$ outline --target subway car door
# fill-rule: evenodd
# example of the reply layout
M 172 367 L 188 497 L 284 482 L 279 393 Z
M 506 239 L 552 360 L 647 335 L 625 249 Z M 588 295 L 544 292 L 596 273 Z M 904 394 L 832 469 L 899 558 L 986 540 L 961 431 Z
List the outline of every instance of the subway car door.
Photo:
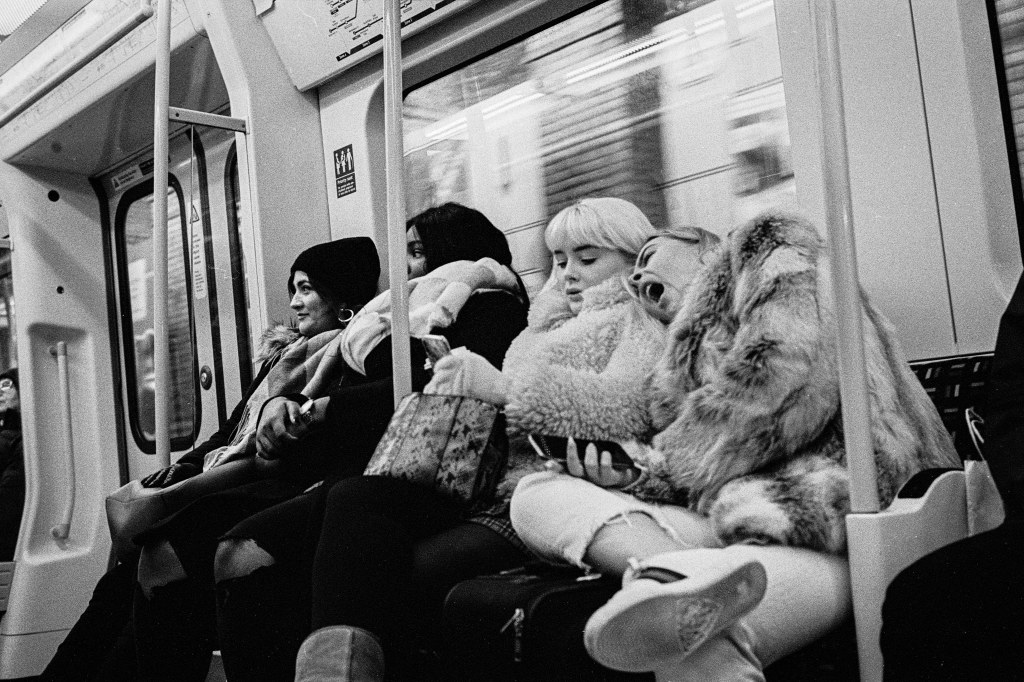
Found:
M 217 430 L 240 398 L 252 375 L 243 246 L 240 236 L 241 210 L 234 132 L 189 125 L 171 138 L 168 189 L 168 325 L 171 373 L 169 387 L 156 386 L 154 373 L 153 270 L 152 210 L 153 200 L 153 153 L 130 160 L 98 178 L 97 183 L 107 202 L 108 257 L 113 274 L 114 336 L 118 341 L 123 453 L 122 469 L 124 480 L 136 479 L 163 466 L 155 456 L 154 398 L 157 390 L 168 392 L 172 461 Z

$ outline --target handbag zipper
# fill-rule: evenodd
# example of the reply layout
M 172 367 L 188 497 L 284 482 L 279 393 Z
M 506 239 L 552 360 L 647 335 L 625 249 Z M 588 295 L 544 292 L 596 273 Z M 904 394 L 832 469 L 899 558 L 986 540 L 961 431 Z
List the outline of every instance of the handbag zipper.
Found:
M 518 664 L 523 662 L 523 651 L 525 627 L 525 622 L 527 615 L 525 609 L 521 607 L 517 607 L 510 618 L 503 624 L 499 631 L 503 635 L 511 626 L 513 633 L 513 663 Z M 600 573 L 589 571 L 583 575 L 576 577 L 574 582 L 585 582 L 599 579 L 602 577 Z
M 523 625 L 526 616 L 524 608 L 516 608 L 511 618 L 501 627 L 500 632 L 504 633 L 509 627 L 513 627 L 513 662 L 518 663 L 522 662 L 522 649 Z

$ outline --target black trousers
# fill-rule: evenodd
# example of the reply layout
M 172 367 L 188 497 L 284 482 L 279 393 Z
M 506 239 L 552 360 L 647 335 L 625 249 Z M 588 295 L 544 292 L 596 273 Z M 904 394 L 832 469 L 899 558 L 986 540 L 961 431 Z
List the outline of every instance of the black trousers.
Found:
M 133 584 L 135 580 L 136 561 L 117 564 L 100 579 L 85 611 L 66 636 L 40 678 L 44 682 L 128 682 L 136 679 L 135 649 L 130 626 Z
M 952 544 L 920 559 L 897 576 L 888 589 L 883 610 L 883 623 L 880 641 L 884 658 L 884 679 L 891 682 L 986 680 L 1024 680 L 1024 567 L 1024 522 L 1008 522 L 999 528 Z
M 431 490 L 398 479 L 363 476 L 340 480 L 328 489 L 301 496 L 249 518 L 227 533 L 227 537 L 251 539 L 276 558 L 273 566 L 218 584 L 218 634 L 228 679 L 261 680 L 293 680 L 295 655 L 305 636 L 314 629 L 336 624 L 356 626 L 376 634 L 384 644 L 390 679 L 430 679 L 422 668 L 409 670 L 411 650 L 435 633 L 444 597 L 456 583 L 483 573 L 494 572 L 521 564 L 527 558 L 501 535 L 482 525 L 463 521 L 460 508 Z
M 274 479 L 266 479 L 201 498 L 187 506 L 138 538 L 146 544 L 167 540 L 174 550 L 186 573 L 187 578 L 154 589 L 150 598 L 146 597 L 136 585 L 132 616 L 139 675 L 142 680 L 177 682 L 205 680 L 212 652 L 217 648 L 215 595 L 213 571 L 215 552 L 221 535 L 243 519 L 301 493 L 303 483 Z

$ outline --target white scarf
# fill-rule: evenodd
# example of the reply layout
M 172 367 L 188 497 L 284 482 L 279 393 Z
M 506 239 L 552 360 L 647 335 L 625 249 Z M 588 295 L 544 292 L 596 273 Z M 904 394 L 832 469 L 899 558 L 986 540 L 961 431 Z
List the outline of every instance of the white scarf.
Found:
M 446 264 L 421 277 L 409 281 L 409 302 L 410 336 L 414 338 L 429 334 L 432 330 L 450 327 L 471 295 L 483 291 L 498 289 L 521 295 L 515 276 L 510 269 L 489 258 L 477 261 L 457 261 Z M 365 375 L 365 360 L 373 349 L 391 334 L 391 291 L 385 291 L 374 298 L 356 314 L 343 333 L 341 343 L 343 357 L 350 367 Z

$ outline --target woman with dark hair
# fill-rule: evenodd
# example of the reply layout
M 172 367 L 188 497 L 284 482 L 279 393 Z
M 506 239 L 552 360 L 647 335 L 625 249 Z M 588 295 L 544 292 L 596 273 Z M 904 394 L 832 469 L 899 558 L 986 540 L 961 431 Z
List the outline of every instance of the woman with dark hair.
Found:
M 441 264 L 463 260 L 477 260 L 480 253 L 487 253 L 500 264 L 510 266 L 511 254 L 505 237 L 481 212 L 452 202 L 448 202 L 425 210 L 407 222 L 407 229 L 410 233 L 409 278 L 419 277 L 434 269 L 430 264 Z M 420 258 L 414 258 L 413 253 L 418 250 Z
M 317 494 L 294 496 L 319 479 L 335 480 L 360 474 L 386 427 L 393 411 L 389 296 L 387 292 L 367 301 L 332 343 L 326 354 L 342 368 L 341 379 L 328 393 L 312 393 L 300 386 L 279 392 L 263 404 L 253 439 L 258 461 L 270 469 L 292 474 L 278 477 L 302 482 L 282 496 L 272 492 L 245 496 L 241 503 L 227 494 L 192 505 L 147 536 L 140 564 L 134 615 L 135 635 L 140 677 L 147 680 L 204 680 L 212 650 L 216 648 L 213 564 L 217 538 L 247 517 L 291 498 L 301 507 Z M 526 321 L 526 302 L 520 284 L 510 268 L 511 257 L 501 232 L 488 222 L 471 233 L 462 232 L 458 252 L 451 249 L 454 240 L 435 248 L 444 230 L 436 224 L 419 236 L 420 248 L 436 256 L 428 259 L 429 273 L 410 282 L 410 326 L 415 334 L 434 333 L 446 336 L 452 346 L 467 346 L 482 354 L 499 358 Z M 413 388 L 420 389 L 428 380 L 422 343 L 412 340 Z M 271 529 L 270 547 L 278 535 L 291 538 L 300 532 L 288 516 L 284 524 Z M 251 632 L 254 643 L 269 635 L 272 648 L 276 622 Z M 460 216 L 479 214 L 464 207 L 452 206 L 453 231 L 461 228 Z M 250 624 L 266 610 L 262 603 L 246 621 Z M 249 675 L 232 673 L 232 679 L 253 679 Z M 442 261 L 455 255 L 464 260 Z M 239 538 L 234 529 L 226 537 Z M 202 528 L 198 540 L 191 535 Z
M 294 321 L 291 326 L 278 325 L 265 331 L 257 360 L 263 364 L 238 404 L 218 431 L 169 466 L 140 479 L 143 487 L 164 488 L 197 475 L 219 461 L 254 453 L 253 440 L 261 405 L 282 387 L 303 379 L 294 369 L 298 358 L 316 358 L 315 348 L 324 349 L 354 313 L 375 294 L 380 271 L 376 248 L 368 237 L 355 237 L 315 245 L 301 252 L 292 265 L 287 284 Z M 65 682 L 72 680 L 135 680 L 135 652 L 130 621 L 137 557 L 125 557 L 101 578 L 87 607 L 43 673 L 41 679 Z M 226 509 L 247 499 L 259 509 L 298 493 L 307 486 L 310 473 L 296 467 L 279 480 L 275 476 L 214 498 Z M 211 557 L 220 529 L 179 521 L 166 523 L 178 545 L 206 542 Z M 204 510 L 210 502 L 195 505 Z M 320 452 L 329 441 L 320 441 Z M 194 516 L 186 510 L 182 519 Z
M 390 478 L 360 476 L 344 479 L 278 505 L 244 521 L 226 534 L 218 551 L 215 570 L 218 587 L 218 635 L 226 673 L 231 680 L 290 680 L 294 676 L 296 654 L 313 621 L 310 577 L 328 498 L 345 497 L 360 511 L 345 524 L 364 529 L 366 542 L 381 543 L 381 560 L 393 570 L 361 591 L 365 603 L 394 628 L 396 646 L 408 654 L 420 623 L 435 618 L 447 589 L 464 578 L 521 564 L 527 557 L 502 508 L 470 515 L 430 490 Z M 507 347 L 526 325 L 526 306 L 486 280 L 489 267 L 505 270 L 512 259 L 504 236 L 481 213 L 452 203 L 427 210 L 408 222 L 407 241 L 410 275 L 416 277 L 410 283 L 410 327 L 427 328 L 417 320 L 452 312 L 452 303 L 465 298 L 455 324 L 435 331 L 446 336 L 452 349 L 464 346 L 500 368 Z M 374 301 L 352 323 L 353 329 L 373 329 Z M 436 309 L 416 304 L 423 291 L 439 291 Z M 422 390 L 428 376 L 421 371 L 413 380 L 413 390 Z M 485 259 L 472 265 L 463 260 L 441 265 L 445 258 Z M 389 585 L 384 592 L 372 587 L 382 581 Z M 387 508 L 384 518 L 376 511 Z

